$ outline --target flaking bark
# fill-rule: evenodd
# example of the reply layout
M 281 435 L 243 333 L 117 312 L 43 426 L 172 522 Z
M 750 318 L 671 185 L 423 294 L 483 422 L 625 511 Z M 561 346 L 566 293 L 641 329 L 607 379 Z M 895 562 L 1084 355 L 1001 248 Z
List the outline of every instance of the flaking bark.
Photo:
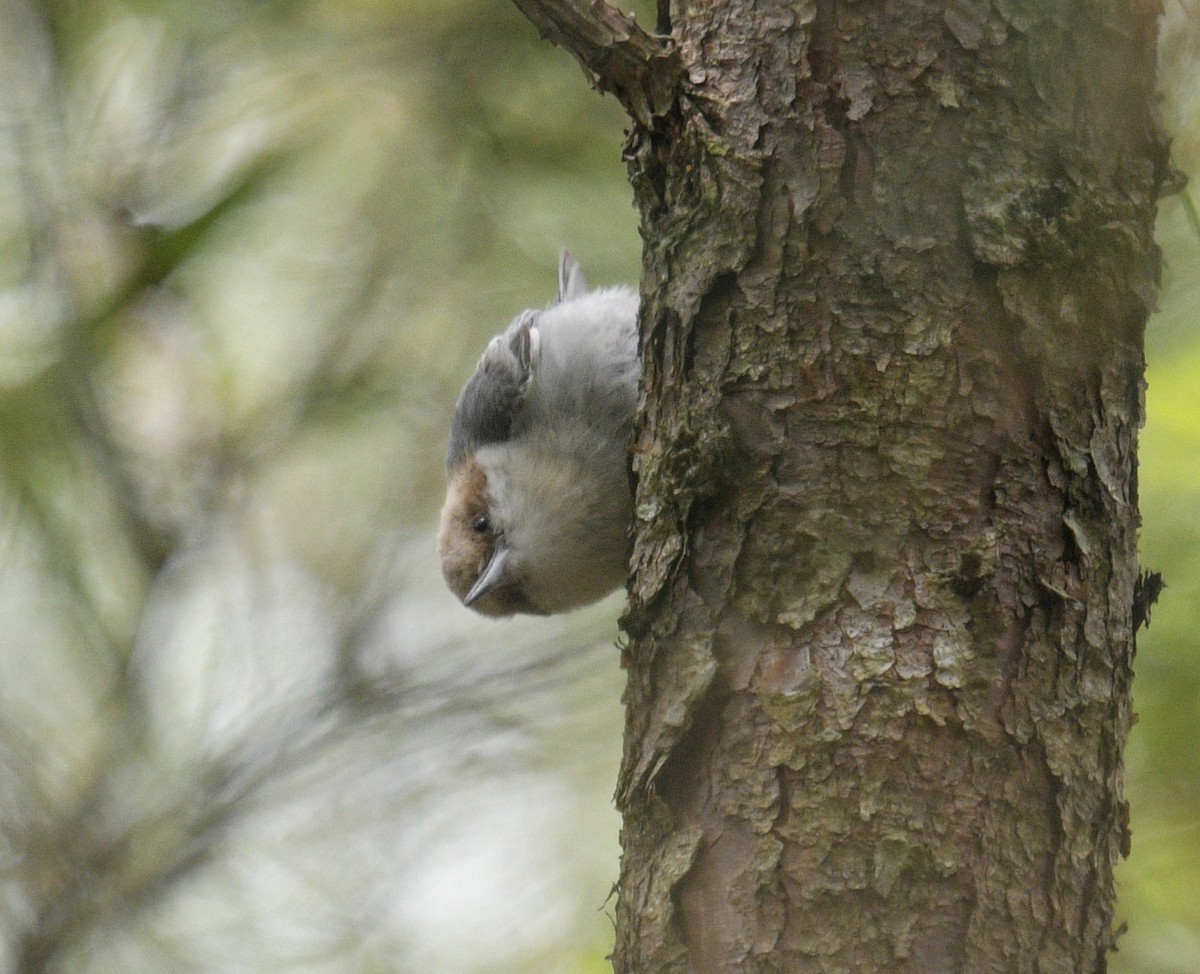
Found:
M 1130 842 L 1120 771 L 1129 722 L 1137 525 L 1136 438 L 1143 416 L 1143 331 L 1157 281 L 1158 257 L 1151 235 L 1156 200 L 1166 175 L 1166 147 L 1152 115 L 1156 7 L 1105 0 L 731 3 L 671 5 L 671 42 L 653 52 L 656 97 L 638 102 L 626 151 L 644 236 L 642 335 L 644 394 L 635 454 L 637 521 L 630 596 L 626 743 L 618 797 L 624 820 L 615 968 L 619 972 L 1100 972 L 1113 943 L 1113 867 Z M 555 6 L 590 17 L 597 4 L 517 1 L 532 16 Z M 636 69 L 606 82 L 600 62 L 573 48 L 607 88 L 627 92 Z

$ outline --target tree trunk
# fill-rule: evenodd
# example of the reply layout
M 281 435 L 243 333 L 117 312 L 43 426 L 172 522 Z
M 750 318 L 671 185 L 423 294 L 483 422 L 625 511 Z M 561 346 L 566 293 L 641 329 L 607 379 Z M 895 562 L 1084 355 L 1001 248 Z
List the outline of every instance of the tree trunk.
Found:
M 1120 775 L 1130 712 L 1137 526 L 1136 440 L 1143 413 L 1143 331 L 1158 275 L 1152 223 L 1168 163 L 1152 110 L 1157 5 L 1097 0 L 936 0 L 688 3 L 661 10 L 658 40 L 598 1 L 514 0 L 547 36 L 574 52 L 600 87 L 617 93 L 635 122 L 626 149 L 644 236 L 642 335 L 645 400 L 634 454 L 638 515 L 630 598 L 626 743 L 618 797 L 624 820 L 615 965 L 617 972 L 1102 972 L 1113 944 L 1113 866 L 1130 841 Z

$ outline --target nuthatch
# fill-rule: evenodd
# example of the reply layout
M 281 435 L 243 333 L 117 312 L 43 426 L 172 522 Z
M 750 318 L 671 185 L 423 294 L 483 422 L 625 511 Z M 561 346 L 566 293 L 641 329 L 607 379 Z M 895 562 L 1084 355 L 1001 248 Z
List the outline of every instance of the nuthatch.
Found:
M 580 265 L 565 251 L 560 255 L 557 298 L 547 310 L 524 310 L 489 345 L 458 398 L 450 434 L 447 463 L 448 490 L 440 521 L 438 550 L 446 583 L 465 605 L 487 616 L 558 613 L 595 601 L 621 584 L 627 575 L 632 509 L 628 463 L 640 368 L 637 350 L 637 293 L 625 286 L 589 291 Z

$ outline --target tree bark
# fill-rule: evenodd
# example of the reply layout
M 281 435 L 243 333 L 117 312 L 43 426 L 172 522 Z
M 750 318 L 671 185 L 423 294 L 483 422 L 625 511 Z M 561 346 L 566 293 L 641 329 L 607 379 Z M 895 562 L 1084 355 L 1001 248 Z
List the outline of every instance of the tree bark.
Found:
M 654 38 L 597 1 L 515 0 L 537 25 L 623 101 L 634 121 L 626 150 L 643 230 L 643 403 L 636 445 L 637 519 L 628 614 L 626 742 L 617 800 L 624 816 L 615 967 L 618 972 L 1102 972 L 1113 943 L 1113 867 L 1129 843 L 1121 754 L 1130 722 L 1137 528 L 1136 439 L 1143 416 L 1143 331 L 1159 274 L 1152 219 L 1169 166 L 1152 107 L 1157 4 L 1092 0 L 671 3 Z

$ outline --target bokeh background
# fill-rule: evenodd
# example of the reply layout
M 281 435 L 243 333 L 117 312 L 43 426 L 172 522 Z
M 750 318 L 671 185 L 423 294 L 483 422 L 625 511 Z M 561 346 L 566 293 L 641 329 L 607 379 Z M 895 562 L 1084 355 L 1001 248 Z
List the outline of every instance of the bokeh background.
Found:
M 605 972 L 620 825 L 611 804 L 621 725 L 615 598 L 562 619 L 492 623 L 461 610 L 441 584 L 432 550 L 446 430 L 456 393 L 487 339 L 519 310 L 552 297 L 557 249 L 568 244 L 597 284 L 637 280 L 640 246 L 621 154 L 623 119 L 617 104 L 590 91 L 573 60 L 543 42 L 504 0 L 0 0 L 0 972 Z M 1122 974 L 1200 972 L 1200 219 L 1184 194 L 1161 204 L 1164 289 L 1148 333 L 1149 389 L 1141 474 L 1144 562 L 1170 585 L 1139 641 L 1136 726 L 1127 756 L 1135 851 L 1121 870 L 1121 915 L 1130 925 L 1113 968 Z M 1200 176 L 1200 0 L 1168 0 L 1162 48 L 1163 109 L 1180 171 Z M 651 2 L 624 5 L 652 24 Z

